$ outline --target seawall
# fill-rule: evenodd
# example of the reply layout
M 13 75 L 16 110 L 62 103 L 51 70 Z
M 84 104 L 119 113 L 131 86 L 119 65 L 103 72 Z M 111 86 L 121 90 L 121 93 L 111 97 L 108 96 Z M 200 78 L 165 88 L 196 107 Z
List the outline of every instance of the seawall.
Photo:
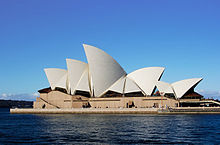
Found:
M 73 109 L 10 109 L 10 113 L 15 114 L 155 114 L 159 111 L 158 110 L 157 108 L 108 108 L 104 109 L 98 108 L 75 108 Z
M 179 107 L 175 108 L 163 110 L 162 110 L 158 108 L 83 108 L 63 109 L 10 109 L 10 113 L 15 114 L 220 114 L 220 107 L 205 107 L 207 108 L 201 107 L 197 107 L 191 108 L 193 107 Z

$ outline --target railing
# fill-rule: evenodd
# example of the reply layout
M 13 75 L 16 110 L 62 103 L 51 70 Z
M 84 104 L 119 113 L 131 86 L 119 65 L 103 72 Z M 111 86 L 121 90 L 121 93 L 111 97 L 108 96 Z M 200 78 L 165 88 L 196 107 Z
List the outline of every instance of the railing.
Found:
M 169 108 L 168 111 L 171 112 L 220 112 L 220 107 L 177 107 L 173 108 Z

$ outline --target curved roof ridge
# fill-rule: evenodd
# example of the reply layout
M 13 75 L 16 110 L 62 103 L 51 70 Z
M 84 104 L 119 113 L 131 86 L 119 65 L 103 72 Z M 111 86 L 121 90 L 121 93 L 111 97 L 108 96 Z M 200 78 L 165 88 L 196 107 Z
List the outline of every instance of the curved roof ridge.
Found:
M 175 82 L 171 84 L 173 88 L 177 99 L 182 98 L 180 97 L 184 96 L 184 94 L 192 88 L 197 86 L 199 82 L 200 82 L 204 79 L 202 78 L 193 78 L 189 79 L 186 79 Z
M 67 66 L 68 70 L 68 79 L 70 87 L 70 90 L 72 95 L 75 94 L 76 88 L 78 83 L 79 83 L 81 76 L 82 78 L 83 73 L 87 67 L 89 65 L 86 63 L 78 60 L 70 59 L 66 59 Z
M 124 76 L 122 77 L 115 82 L 108 90 L 109 90 L 123 94 L 124 90 L 125 83 L 126 77 L 126 76 Z
M 116 81 L 125 75 L 126 75 L 126 72 L 124 70 L 114 58 L 102 50 L 93 46 L 85 44 L 83 44 L 83 45 L 86 55 L 89 67 L 89 72 L 91 76 L 93 82 L 94 95 L 97 97 L 99 97 L 103 95 Z
M 132 73 L 134 73 L 138 71 L 141 71 L 146 69 L 150 69 L 163 68 L 165 71 L 165 67 L 143 67 L 145 68 L 140 68 L 129 73 L 128 75 Z
M 70 58 L 66 58 L 66 62 L 68 60 L 77 62 L 87 64 L 86 62 L 74 59 Z
M 63 88 L 67 90 L 67 70 L 63 69 L 55 68 L 45 68 L 44 70 L 47 77 L 47 78 L 52 90 L 53 90 L 57 87 L 59 87 Z
M 165 93 L 163 94 L 170 93 L 174 93 L 173 89 L 171 85 L 172 84 L 170 84 L 166 82 L 161 81 L 157 81 L 156 84 L 156 86 L 160 93 Z
M 89 83 L 89 75 L 88 70 L 89 72 L 88 68 L 88 64 L 87 66 L 80 78 L 80 80 L 78 82 L 76 86 L 76 90 L 86 91 L 90 93 L 91 95 L 91 89 Z
M 156 86 L 156 82 L 159 81 L 165 69 L 164 67 L 146 67 L 134 71 L 128 74 L 128 78 L 132 79 L 143 91 L 145 95 L 152 95 L 153 92 Z
M 126 81 L 125 79 L 125 86 L 124 91 L 125 95 L 127 93 L 136 92 L 140 92 L 138 91 L 143 92 L 143 90 L 141 90 L 139 86 L 131 79 L 127 77 L 125 77 Z

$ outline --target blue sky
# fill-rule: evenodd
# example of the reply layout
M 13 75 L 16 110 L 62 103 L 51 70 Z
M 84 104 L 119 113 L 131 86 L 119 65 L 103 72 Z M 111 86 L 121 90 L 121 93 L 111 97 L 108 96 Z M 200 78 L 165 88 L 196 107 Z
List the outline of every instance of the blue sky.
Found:
M 220 1 L 206 0 L 184 0 L 180 1 L 172 0 L 114 0 L 108 1 L 98 0 L 30 0 L 12 0 L 8 1 L 0 0 L 0 64 L 1 68 L 0 75 L 0 98 L 5 98 L 16 99 L 23 95 L 25 100 L 32 100 L 36 95 L 37 90 L 50 86 L 42 69 L 50 67 L 66 68 L 65 59 L 70 58 L 86 61 L 82 45 L 84 43 L 92 45 L 102 49 L 115 58 L 128 73 L 143 67 L 158 66 L 167 67 L 161 80 L 170 83 L 184 79 L 198 77 L 202 77 L 205 79 L 197 86 L 196 90 L 208 97 L 220 97 L 220 64 Z

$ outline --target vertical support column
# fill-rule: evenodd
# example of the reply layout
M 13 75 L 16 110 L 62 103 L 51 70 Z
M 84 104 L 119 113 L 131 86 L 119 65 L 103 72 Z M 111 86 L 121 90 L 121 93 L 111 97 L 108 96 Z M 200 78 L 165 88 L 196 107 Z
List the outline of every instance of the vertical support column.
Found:
M 126 79 L 125 77 L 124 86 L 123 84 L 123 89 L 122 96 L 125 97 L 125 87 L 126 83 Z

